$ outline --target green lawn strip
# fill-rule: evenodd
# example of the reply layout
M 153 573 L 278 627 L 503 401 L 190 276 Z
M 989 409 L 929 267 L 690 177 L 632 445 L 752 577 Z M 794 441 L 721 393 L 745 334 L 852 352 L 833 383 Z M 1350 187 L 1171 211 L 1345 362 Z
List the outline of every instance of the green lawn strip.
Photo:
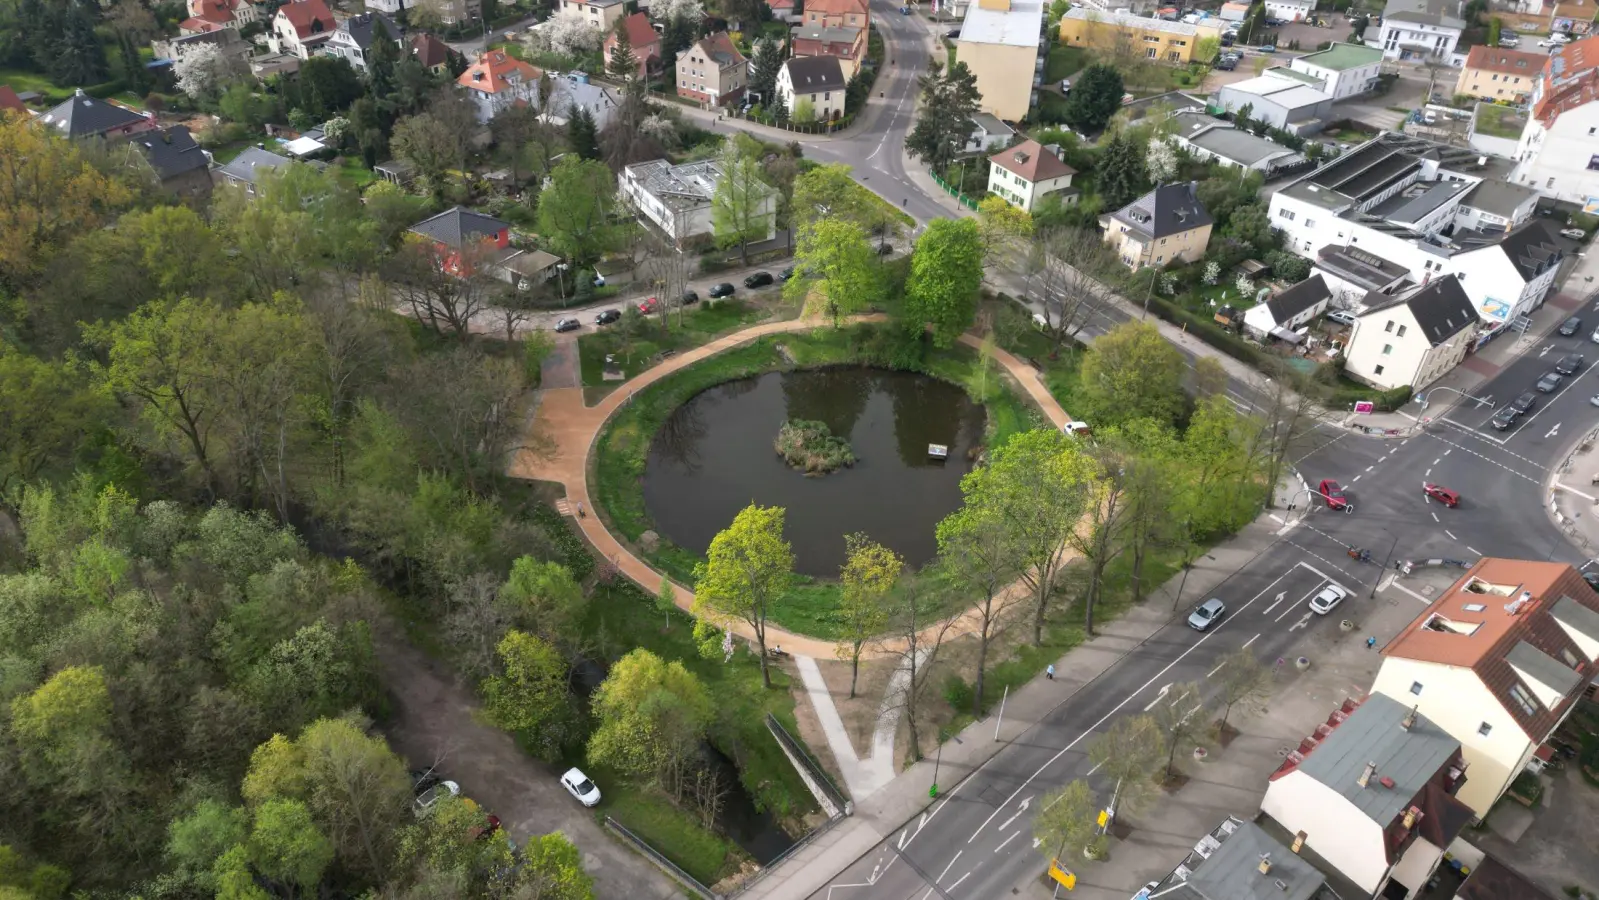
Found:
M 359 189 L 364 188 L 377 180 L 378 176 L 375 172 L 366 168 L 360 159 L 352 157 L 344 157 L 336 169 L 339 177 L 352 187 Z
M 763 311 L 737 300 L 703 304 L 684 314 L 679 326 L 675 312 L 671 317 L 671 327 L 663 332 L 654 317 L 631 340 L 615 325 L 600 328 L 578 338 L 582 383 L 587 386 L 605 385 L 603 374 L 606 354 L 614 355 L 627 380 L 657 364 L 661 353 L 666 351 L 679 352 L 703 345 L 718 337 L 758 322 L 766 316 Z
M 74 89 L 58 87 L 44 74 L 11 68 L 0 68 L 0 84 L 7 84 L 19 93 L 34 91 L 39 93 L 52 102 L 58 102 L 72 95 Z
M 603 800 L 595 812 L 596 819 L 602 823 L 608 815 L 703 884 L 712 885 L 734 871 L 747 855 L 729 840 L 704 829 L 696 818 L 674 806 L 659 789 L 640 787 L 621 782 L 603 770 L 597 770 L 590 776 L 601 779 Z
M 1045 68 L 1045 84 L 1057 84 L 1062 79 L 1074 75 L 1088 64 L 1088 51 L 1083 48 L 1057 45 L 1048 51 Z

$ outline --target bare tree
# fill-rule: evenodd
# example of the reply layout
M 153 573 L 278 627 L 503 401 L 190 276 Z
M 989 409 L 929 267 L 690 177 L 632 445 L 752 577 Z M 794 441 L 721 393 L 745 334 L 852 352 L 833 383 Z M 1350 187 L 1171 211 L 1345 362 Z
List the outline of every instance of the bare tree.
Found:
M 1257 465 L 1264 468 L 1266 487 L 1266 505 L 1271 506 L 1275 500 L 1275 487 L 1291 455 L 1306 447 L 1309 438 L 1319 423 L 1322 409 L 1318 401 L 1324 390 L 1312 377 L 1284 367 L 1275 376 L 1267 378 L 1264 385 L 1257 385 L 1255 389 L 1258 400 L 1251 420 L 1255 427 L 1245 442 L 1248 463 L 1246 471 L 1257 471 Z M 1247 482 L 1241 480 L 1237 489 L 1242 489 Z
M 1102 307 L 1105 289 L 1099 280 L 1108 276 L 1116 262 L 1113 252 L 1091 232 L 1081 228 L 1056 228 L 1040 233 L 1031 244 L 1024 263 L 1028 292 L 1043 308 L 1035 321 L 1052 342 L 1052 355 L 1056 355 L 1068 342 L 1074 342 Z
M 1083 524 L 1068 535 L 1068 542 L 1081 555 L 1087 568 L 1087 589 L 1083 599 L 1085 612 L 1085 630 L 1090 635 L 1094 634 L 1094 614 L 1097 604 L 1102 597 L 1105 573 L 1111 563 L 1126 549 L 1125 526 L 1131 504 L 1125 467 L 1119 453 L 1109 449 L 1097 453 L 1102 472 L 1096 482 L 1096 490 L 1086 505 Z
M 932 685 L 931 675 L 939 652 L 958 620 L 958 616 L 941 616 L 942 610 L 933 580 L 924 576 L 903 578 L 889 600 L 889 629 L 877 645 L 883 655 L 896 660 L 895 673 L 891 677 L 881 710 L 882 715 L 902 714 L 907 725 L 913 757 L 921 759 L 919 728 L 923 712 L 921 702 Z
M 1166 779 L 1173 777 L 1176 753 L 1180 746 L 1190 740 L 1204 728 L 1207 716 L 1206 705 L 1199 685 L 1195 682 L 1186 682 L 1171 687 L 1157 702 L 1153 710 L 1153 718 L 1161 733 L 1167 750 L 1167 758 L 1164 771 Z
M 331 450 L 330 469 L 335 484 L 344 484 L 344 443 L 349 423 L 353 420 L 357 402 L 369 386 L 378 382 L 392 347 L 389 330 L 383 325 L 390 320 L 386 312 L 382 318 L 374 316 L 371 309 L 319 291 L 311 294 L 307 304 L 317 339 L 313 364 L 313 377 L 320 387 L 325 409 L 318 423 L 328 438 Z M 363 296 L 366 284 L 376 279 L 363 281 Z
M 1221 691 L 1219 699 L 1222 706 L 1222 716 L 1217 725 L 1219 735 L 1224 739 L 1228 731 L 1228 719 L 1233 708 L 1239 704 L 1250 705 L 1266 697 L 1270 682 L 1268 672 L 1253 653 L 1246 648 L 1240 648 L 1223 657 L 1219 666 Z
M 1155 794 L 1154 776 L 1159 767 L 1160 756 L 1165 752 L 1160 726 L 1149 714 L 1121 717 L 1105 732 L 1096 737 L 1088 748 L 1088 754 L 1095 766 L 1116 783 L 1115 795 L 1112 802 L 1113 814 L 1126 813 L 1133 814 L 1153 801 Z
M 519 404 L 523 381 L 513 360 L 486 356 L 470 344 L 446 353 L 430 354 L 397 371 L 391 387 L 394 409 L 423 452 L 422 464 L 446 470 L 471 491 L 485 490 L 502 471 L 509 453 L 515 450 L 543 451 L 541 446 L 529 446 L 522 436 L 523 418 Z
M 489 269 L 495 247 L 487 242 L 469 243 L 458 249 L 444 248 L 425 239 L 413 238 L 407 242 L 388 264 L 387 279 L 402 302 L 416 319 L 441 334 L 454 334 L 464 341 L 468 337 L 473 319 L 505 291 L 506 286 L 491 275 Z
M 728 792 L 728 788 L 718 773 L 709 767 L 702 766 L 696 770 L 691 789 L 691 800 L 703 827 L 708 830 L 713 828 L 722 809 Z

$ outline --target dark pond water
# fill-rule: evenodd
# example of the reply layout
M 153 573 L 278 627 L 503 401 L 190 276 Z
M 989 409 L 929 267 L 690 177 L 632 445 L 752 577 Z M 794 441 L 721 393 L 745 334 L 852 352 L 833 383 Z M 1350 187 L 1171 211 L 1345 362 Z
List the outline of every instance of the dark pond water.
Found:
M 673 413 L 653 441 L 643 483 L 645 502 L 661 536 L 698 554 L 750 502 L 786 508 L 786 533 L 794 548 L 797 572 L 820 578 L 835 578 L 844 557 L 844 534 L 862 531 L 902 555 L 913 568 L 936 555 L 935 525 L 960 505 L 959 480 L 970 468 L 967 452 L 981 441 L 986 415 L 958 386 L 912 373 L 845 367 L 765 375 L 719 385 L 697 395 Z M 791 418 L 821 421 L 849 441 L 859 461 L 853 467 L 810 478 L 788 467 L 777 455 L 772 444 L 782 423 Z M 931 461 L 926 450 L 931 442 L 951 447 L 948 462 Z

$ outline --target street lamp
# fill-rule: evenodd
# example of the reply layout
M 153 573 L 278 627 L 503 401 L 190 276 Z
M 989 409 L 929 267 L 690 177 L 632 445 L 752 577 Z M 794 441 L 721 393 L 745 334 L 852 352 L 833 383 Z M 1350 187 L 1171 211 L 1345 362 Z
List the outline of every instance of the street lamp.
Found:
M 941 761 L 941 756 L 942 746 L 945 740 L 945 733 L 942 727 L 939 731 L 939 737 L 937 750 L 935 756 L 935 770 L 929 792 L 929 797 L 936 799 L 938 792 L 938 786 L 937 781 L 939 768 Z
M 1387 571 L 1392 560 L 1392 556 L 1397 544 L 1398 537 L 1386 528 L 1380 528 L 1382 532 L 1389 535 L 1393 539 L 1383 565 L 1383 572 Z M 1373 599 L 1378 585 L 1381 583 L 1382 573 L 1379 573 L 1368 595 L 1368 599 Z

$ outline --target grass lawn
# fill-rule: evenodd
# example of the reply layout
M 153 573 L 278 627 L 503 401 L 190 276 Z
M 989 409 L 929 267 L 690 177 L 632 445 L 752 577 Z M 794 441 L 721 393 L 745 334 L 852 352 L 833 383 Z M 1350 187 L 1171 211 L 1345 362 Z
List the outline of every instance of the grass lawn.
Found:
M 1476 115 L 1476 131 L 1490 136 L 1514 140 L 1519 140 L 1526 123 L 1526 115 L 1514 109 L 1488 104 L 1479 104 Z
M 230 162 L 240 154 L 245 149 L 252 146 L 254 142 L 246 140 L 233 142 L 215 147 L 210 149 L 215 162 L 219 165 L 224 165 Z
M 46 75 L 16 69 L 0 68 L 0 84 L 7 84 L 20 93 L 30 91 L 38 92 L 53 102 L 58 102 L 72 95 L 74 89 L 58 87 Z
M 1355 144 L 1356 143 L 1362 143 L 1374 136 L 1364 131 L 1346 128 L 1337 132 L 1334 139 L 1340 142 Z
M 702 883 L 709 885 L 732 873 L 747 856 L 738 846 L 722 836 L 704 829 L 694 817 L 672 805 L 669 799 L 658 789 L 633 785 L 596 767 L 591 776 L 604 783 L 602 804 L 595 810 L 595 817 L 602 825 L 607 816 L 618 822 Z
M 1088 62 L 1088 51 L 1083 48 L 1057 45 L 1048 51 L 1045 67 L 1045 84 L 1056 84 L 1062 79 L 1073 75 L 1084 68 Z
M 345 157 L 336 169 L 338 176 L 348 184 L 358 189 L 363 189 L 368 185 L 378 180 L 378 175 L 373 171 L 366 168 L 358 158 L 350 157 Z
M 683 316 L 681 325 L 677 325 L 677 316 L 673 312 L 671 328 L 663 334 L 658 318 L 653 316 L 638 326 L 637 333 L 629 337 L 620 326 L 620 322 L 581 336 L 578 340 L 583 385 L 600 386 L 606 384 L 603 375 L 606 354 L 614 354 L 627 378 L 631 378 L 660 361 L 660 354 L 667 351 L 678 352 L 700 346 L 717 337 L 760 321 L 766 315 L 763 311 L 735 299 L 717 302 L 703 301 Z

